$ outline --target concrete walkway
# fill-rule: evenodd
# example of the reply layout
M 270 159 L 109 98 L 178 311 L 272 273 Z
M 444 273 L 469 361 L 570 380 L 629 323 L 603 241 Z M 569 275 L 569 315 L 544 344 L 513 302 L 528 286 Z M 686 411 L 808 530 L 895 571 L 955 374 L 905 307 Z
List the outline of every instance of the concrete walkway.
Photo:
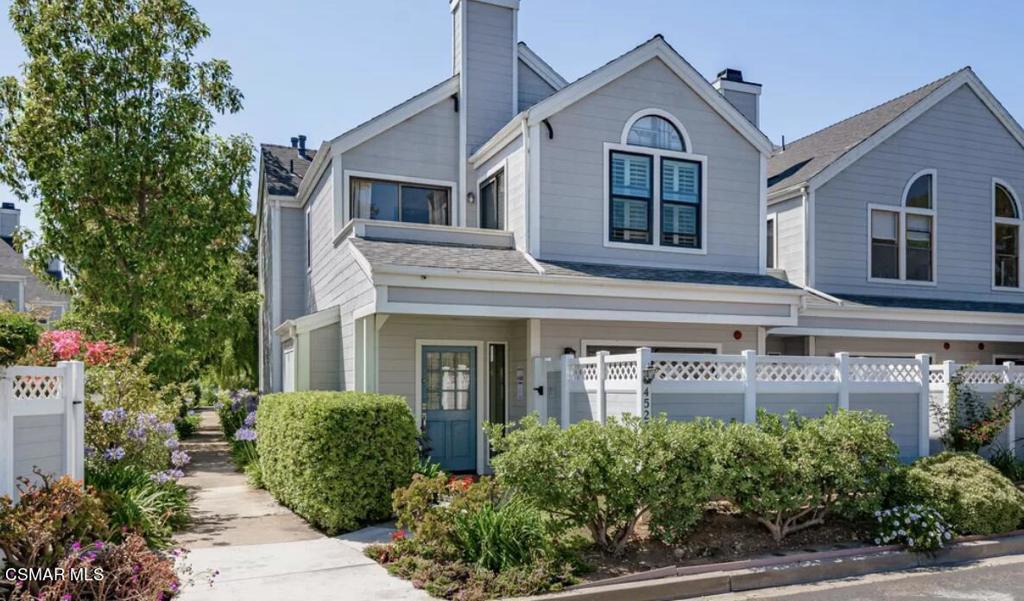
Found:
M 176 536 L 176 543 L 191 550 L 187 560 L 198 577 L 196 586 L 184 590 L 179 599 L 195 601 L 244 599 L 248 601 L 300 599 L 307 600 L 342 599 L 357 601 L 383 599 L 418 600 L 431 598 L 408 582 L 390 576 L 385 569 L 363 555 L 362 550 L 367 543 L 388 541 L 392 529 L 385 526 L 369 528 L 333 538 L 324 536 L 274 500 L 268 492 L 249 487 L 243 474 L 236 471 L 214 411 L 202 412 L 200 428 L 196 435 L 182 444 L 193 459 L 182 482 L 193 496 L 193 525 Z M 202 574 L 220 571 L 212 587 L 206 586 Z

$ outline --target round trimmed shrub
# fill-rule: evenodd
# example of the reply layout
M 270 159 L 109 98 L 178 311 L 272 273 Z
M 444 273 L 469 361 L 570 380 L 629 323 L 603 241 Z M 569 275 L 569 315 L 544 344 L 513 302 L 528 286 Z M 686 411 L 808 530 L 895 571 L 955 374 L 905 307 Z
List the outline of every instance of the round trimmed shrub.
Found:
M 352 530 L 366 523 L 391 517 L 391 491 L 409 484 L 417 456 L 417 429 L 404 397 L 358 392 L 292 392 L 263 396 L 257 410 L 257 424 L 259 459 L 263 483 L 275 498 L 311 523 L 329 534 Z
M 938 455 L 919 459 L 902 474 L 898 486 L 904 498 L 936 509 L 955 531 L 962 534 L 992 534 L 1009 531 L 1018 527 L 1024 519 L 1024 494 L 1017 490 L 1013 483 L 982 458 L 974 454 L 946 452 Z

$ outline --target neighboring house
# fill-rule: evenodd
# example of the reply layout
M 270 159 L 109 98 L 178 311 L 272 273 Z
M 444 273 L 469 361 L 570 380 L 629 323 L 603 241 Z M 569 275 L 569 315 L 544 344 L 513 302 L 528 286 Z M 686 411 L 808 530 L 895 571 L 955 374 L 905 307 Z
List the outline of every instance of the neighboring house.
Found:
M 935 361 L 995 363 L 1024 360 L 1024 288 L 1021 284 L 1021 234 L 1024 185 L 1024 132 L 969 67 L 789 144 L 772 157 L 769 168 L 769 224 L 779 266 L 796 283 L 813 289 L 800 313 L 799 324 L 770 330 L 768 351 L 826 355 L 837 351 L 894 356 L 930 353 Z
M 801 311 L 863 314 L 848 303 L 823 305 L 831 296 L 808 289 L 844 261 L 829 265 L 803 249 L 803 226 L 792 226 L 781 212 L 791 203 L 813 208 L 815 200 L 803 200 L 801 167 L 779 163 L 776 150 L 758 128 L 760 85 L 744 81 L 741 73 L 727 68 L 710 84 L 659 35 L 570 84 L 517 38 L 518 0 L 455 0 L 450 4 L 454 32 L 452 77 L 309 151 L 302 136 L 289 147 L 262 146 L 258 207 L 261 290 L 261 390 L 317 389 L 367 390 L 403 395 L 430 438 L 434 455 L 448 470 L 482 470 L 486 454 L 479 423 L 519 419 L 552 384 L 537 374 L 535 358 L 631 351 L 642 345 L 664 352 L 737 353 L 744 349 L 795 354 L 826 352 L 804 325 Z M 817 238 L 824 241 L 867 239 L 852 219 L 837 220 L 851 231 Z M 769 208 L 767 180 L 791 169 L 790 182 L 772 186 L 773 202 Z M 866 352 L 904 352 L 880 337 L 866 338 L 879 344 Z M 849 263 L 863 262 L 864 249 L 849 247 Z M 837 292 L 865 290 L 856 282 Z M 869 202 L 899 202 L 873 196 Z M 934 297 L 947 289 L 928 287 Z
M 46 323 L 57 321 L 68 309 L 70 303 L 68 297 L 55 291 L 31 272 L 23 255 L 14 249 L 14 233 L 20 225 L 20 211 L 13 203 L 5 202 L 0 205 L 0 275 L 0 302 L 6 302 L 17 311 L 37 311 Z M 62 274 L 59 261 L 53 261 L 50 268 L 50 275 L 60 280 Z

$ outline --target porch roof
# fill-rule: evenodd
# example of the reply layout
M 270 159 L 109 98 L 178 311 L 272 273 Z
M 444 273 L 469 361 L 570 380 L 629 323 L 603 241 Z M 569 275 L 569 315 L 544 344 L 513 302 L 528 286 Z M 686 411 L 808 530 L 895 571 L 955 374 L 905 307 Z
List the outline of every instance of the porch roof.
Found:
M 799 290 L 795 286 L 775 276 L 743 273 L 649 267 L 614 264 L 598 264 L 534 259 L 522 251 L 512 248 L 498 248 L 464 244 L 414 242 L 394 240 L 353 237 L 350 242 L 366 259 L 374 270 L 390 267 L 417 267 L 458 271 L 475 271 L 535 275 L 539 277 L 602 279 L 724 286 L 751 287 L 788 290 Z
M 972 301 L 945 299 L 876 296 L 840 294 L 828 293 L 847 303 L 883 308 L 898 308 L 979 312 L 1024 314 L 1024 303 Z

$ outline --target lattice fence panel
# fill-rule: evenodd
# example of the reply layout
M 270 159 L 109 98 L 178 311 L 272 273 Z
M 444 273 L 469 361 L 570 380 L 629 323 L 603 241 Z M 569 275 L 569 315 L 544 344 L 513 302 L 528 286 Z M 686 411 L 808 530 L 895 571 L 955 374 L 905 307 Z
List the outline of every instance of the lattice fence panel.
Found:
M 895 363 L 888 361 L 856 361 L 850 363 L 850 377 L 853 382 L 872 383 L 915 383 L 920 381 L 920 366 L 915 363 Z
M 838 382 L 838 375 L 835 365 L 830 362 L 798 362 L 773 361 L 757 364 L 757 380 L 765 382 Z
M 716 360 L 696 361 L 683 361 L 659 360 L 653 362 L 653 366 L 656 370 L 655 378 L 659 380 L 686 381 L 742 381 L 744 377 L 744 364 L 737 362 L 725 362 Z
M 59 398 L 62 394 L 62 377 L 58 376 L 23 375 L 15 375 L 12 380 L 12 388 L 15 398 L 43 399 L 46 398 Z

